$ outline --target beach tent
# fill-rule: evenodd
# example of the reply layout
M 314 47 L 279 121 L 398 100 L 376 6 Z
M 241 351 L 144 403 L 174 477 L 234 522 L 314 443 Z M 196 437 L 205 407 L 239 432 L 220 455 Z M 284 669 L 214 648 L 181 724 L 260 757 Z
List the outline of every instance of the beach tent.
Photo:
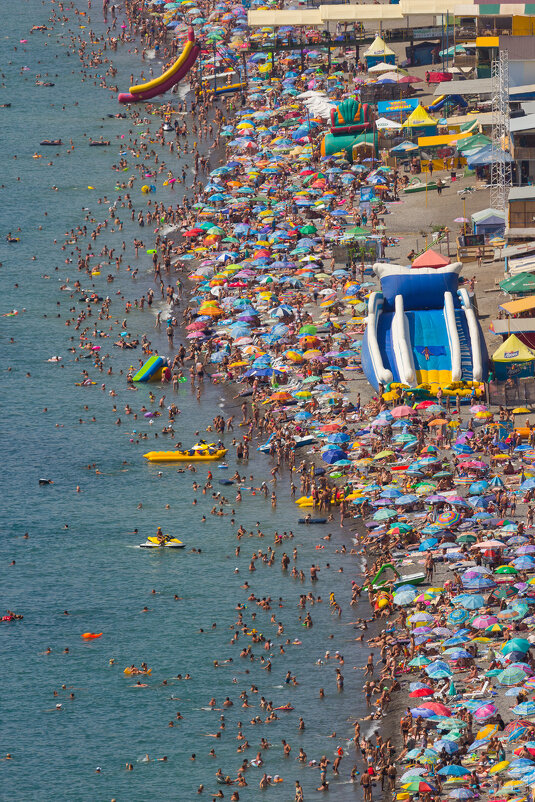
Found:
M 412 268 L 440 268 L 450 264 L 449 260 L 445 257 L 430 248 L 429 250 L 419 255 L 412 263 Z
M 379 63 L 395 64 L 395 52 L 389 48 L 381 37 L 378 34 L 375 39 L 368 49 L 364 54 L 366 61 L 367 68 L 372 67 Z
M 517 378 L 535 375 L 535 352 L 526 345 L 514 334 L 511 334 L 506 341 L 501 344 L 492 357 L 496 379 L 501 380 L 505 380 L 509 378 Z
M 413 133 L 418 130 L 427 131 L 432 128 L 436 128 L 437 124 L 437 120 L 430 116 L 426 110 L 422 105 L 418 105 L 403 124 L 403 128 L 408 129 Z
M 498 233 L 503 235 L 505 228 L 505 212 L 491 208 L 487 208 L 471 215 L 474 234 L 482 234 L 489 235 Z

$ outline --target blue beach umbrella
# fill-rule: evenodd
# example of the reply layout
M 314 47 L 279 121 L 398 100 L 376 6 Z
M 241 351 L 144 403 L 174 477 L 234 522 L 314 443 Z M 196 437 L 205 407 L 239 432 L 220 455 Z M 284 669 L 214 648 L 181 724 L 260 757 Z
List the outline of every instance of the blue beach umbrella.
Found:
M 476 796 L 475 792 L 474 792 L 467 788 L 462 787 L 462 788 L 453 789 L 447 793 L 452 798 L 458 800 L 467 800 L 472 799 Z
M 442 738 L 435 741 L 433 745 L 436 750 L 440 752 L 443 748 L 447 754 L 453 754 L 459 750 L 459 746 L 453 741 L 449 740 L 445 738 Z
M 471 770 L 460 765 L 455 764 L 451 764 L 445 766 L 438 770 L 438 774 L 442 776 L 451 777 L 458 777 L 465 776 L 471 773 Z

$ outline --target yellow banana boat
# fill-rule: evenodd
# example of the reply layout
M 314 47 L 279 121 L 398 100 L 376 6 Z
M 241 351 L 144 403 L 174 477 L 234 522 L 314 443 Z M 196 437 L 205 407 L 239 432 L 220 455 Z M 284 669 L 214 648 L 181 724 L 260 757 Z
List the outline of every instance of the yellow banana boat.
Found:
M 188 462 L 197 461 L 212 461 L 222 459 L 227 452 L 227 449 L 210 450 L 206 447 L 204 450 L 198 449 L 192 449 L 188 451 L 152 451 L 143 455 L 149 462 L 179 462 L 184 461 Z

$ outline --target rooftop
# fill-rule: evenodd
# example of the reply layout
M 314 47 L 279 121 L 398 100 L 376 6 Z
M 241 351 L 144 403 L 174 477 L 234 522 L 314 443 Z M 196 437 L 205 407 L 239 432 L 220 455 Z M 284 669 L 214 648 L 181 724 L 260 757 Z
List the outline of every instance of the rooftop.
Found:
M 509 201 L 522 200 L 535 199 L 535 186 L 522 186 L 520 187 L 512 187 L 509 193 Z

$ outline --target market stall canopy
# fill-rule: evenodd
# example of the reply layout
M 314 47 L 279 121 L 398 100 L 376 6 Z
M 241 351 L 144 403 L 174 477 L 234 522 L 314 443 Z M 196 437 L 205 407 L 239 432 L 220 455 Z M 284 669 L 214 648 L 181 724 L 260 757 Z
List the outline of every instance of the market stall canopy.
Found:
M 511 294 L 526 294 L 535 292 L 535 276 L 530 273 L 526 273 L 524 272 L 500 282 L 500 288 Z
M 535 309 L 535 295 L 532 295 L 525 298 L 519 299 L 501 304 L 499 308 L 511 315 L 520 314 L 524 312 L 530 311 Z

